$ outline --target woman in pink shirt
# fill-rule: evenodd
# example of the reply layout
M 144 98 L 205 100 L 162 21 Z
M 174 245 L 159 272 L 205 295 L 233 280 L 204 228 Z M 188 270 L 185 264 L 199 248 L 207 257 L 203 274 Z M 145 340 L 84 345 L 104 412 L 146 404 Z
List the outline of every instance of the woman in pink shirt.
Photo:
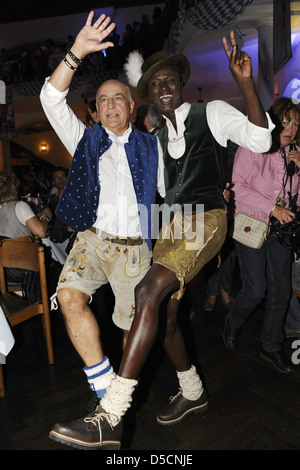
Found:
M 236 209 L 236 213 L 243 212 L 256 217 L 268 223 L 271 215 L 282 224 L 292 221 L 295 216 L 294 212 L 300 204 L 300 147 L 294 144 L 300 142 L 300 105 L 296 104 L 289 98 L 281 98 L 274 103 L 269 113 L 276 127 L 273 132 L 273 145 L 269 152 L 263 154 L 255 153 L 240 147 L 236 153 L 232 177 L 233 189 Z M 291 270 L 292 250 L 283 245 L 278 238 L 271 234 L 260 249 L 250 248 L 236 241 L 237 258 L 239 263 L 242 287 L 230 309 L 226 318 L 224 333 L 223 337 L 225 345 L 228 349 L 233 350 L 237 347 L 239 331 L 242 326 L 261 301 L 265 298 L 265 309 L 261 337 L 261 357 L 270 362 L 281 372 L 288 373 L 293 371 L 293 365 L 282 350 L 282 343 L 284 339 L 283 324 L 291 292 Z M 291 177 L 289 167 L 294 164 L 294 173 Z

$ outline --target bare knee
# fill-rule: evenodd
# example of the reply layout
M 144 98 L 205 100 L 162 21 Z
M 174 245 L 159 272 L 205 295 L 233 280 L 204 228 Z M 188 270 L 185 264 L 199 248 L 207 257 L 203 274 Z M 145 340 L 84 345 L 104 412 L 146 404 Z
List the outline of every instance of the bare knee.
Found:
M 150 315 L 150 313 L 158 309 L 166 294 L 162 281 L 161 283 L 159 279 L 143 280 L 135 287 L 135 314 L 141 314 L 141 312 Z
M 76 289 L 70 288 L 62 288 L 57 291 L 57 298 L 60 306 L 64 315 L 67 315 L 69 311 L 74 312 L 85 307 L 89 299 L 88 295 Z
M 157 303 L 157 298 L 159 294 L 155 288 L 155 284 L 154 286 L 152 282 L 142 280 L 135 288 L 135 295 L 136 311 L 140 310 L 142 307 L 146 306 L 151 307 L 152 305 Z
M 154 265 L 139 284 L 135 287 L 135 300 L 137 306 L 154 305 L 159 305 L 164 299 L 167 295 L 175 291 L 179 288 L 179 282 L 177 278 L 175 273 L 163 267 L 158 265 Z

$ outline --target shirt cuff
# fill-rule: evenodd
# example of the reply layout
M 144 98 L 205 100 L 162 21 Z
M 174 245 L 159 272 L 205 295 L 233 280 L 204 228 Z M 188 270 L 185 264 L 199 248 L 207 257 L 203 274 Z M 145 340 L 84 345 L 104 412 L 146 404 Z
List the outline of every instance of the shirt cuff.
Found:
M 268 127 L 266 128 L 261 127 L 254 124 L 247 119 L 247 125 L 246 130 L 249 137 L 249 141 L 251 141 L 251 150 L 256 153 L 264 153 L 269 151 L 271 147 L 272 143 L 272 138 L 271 133 L 275 127 L 268 113 L 266 113 L 268 123 Z
M 69 89 L 68 89 L 63 92 L 62 92 L 58 90 L 49 82 L 50 76 L 45 79 L 45 83 L 44 84 L 43 89 L 46 94 L 46 95 L 54 97 L 60 99 L 64 99 L 67 95 L 69 91 Z
M 248 120 L 248 128 L 252 135 L 255 133 L 256 133 L 260 134 L 258 135 L 265 134 L 269 135 L 270 131 L 271 133 L 275 127 L 275 126 L 270 117 L 268 113 L 266 111 L 266 115 L 268 123 L 268 127 L 266 128 L 261 127 L 254 124 Z

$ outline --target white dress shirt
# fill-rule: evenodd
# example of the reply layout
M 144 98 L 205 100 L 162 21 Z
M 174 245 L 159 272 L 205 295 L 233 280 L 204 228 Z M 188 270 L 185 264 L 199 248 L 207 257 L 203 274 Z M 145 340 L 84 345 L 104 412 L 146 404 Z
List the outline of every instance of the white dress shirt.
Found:
M 222 100 L 217 100 L 207 103 L 206 112 L 208 125 L 214 137 L 219 144 L 226 148 L 228 139 L 229 140 L 256 153 L 268 151 L 271 145 L 271 132 L 275 126 L 272 122 L 268 114 L 266 113 L 268 121 L 268 128 L 263 128 L 255 125 L 249 121 L 245 115 L 232 106 Z M 177 127 L 177 132 L 169 119 L 165 117 L 168 128 L 168 149 L 170 156 L 176 159 L 180 158 L 185 152 L 185 140 L 184 135 L 185 127 L 184 123 L 190 110 L 191 104 L 187 103 L 183 103 L 180 107 L 175 110 L 175 114 Z
M 132 129 L 130 123 L 128 128 L 120 138 L 106 128 L 105 129 L 112 142 L 112 146 L 99 158 L 99 180 L 101 187 L 97 216 L 94 227 L 99 230 L 115 236 L 126 237 L 133 237 L 142 236 L 141 231 L 137 201 L 133 185 L 132 178 L 124 146 L 128 140 Z M 42 106 L 49 121 L 56 133 L 71 155 L 74 155 L 77 145 L 84 133 L 85 127 L 84 123 L 80 121 L 66 102 L 67 91 L 61 92 L 53 87 L 47 78 L 40 94 Z M 162 150 L 158 140 L 158 150 L 159 156 L 157 182 L 157 188 L 160 195 L 165 197 Z

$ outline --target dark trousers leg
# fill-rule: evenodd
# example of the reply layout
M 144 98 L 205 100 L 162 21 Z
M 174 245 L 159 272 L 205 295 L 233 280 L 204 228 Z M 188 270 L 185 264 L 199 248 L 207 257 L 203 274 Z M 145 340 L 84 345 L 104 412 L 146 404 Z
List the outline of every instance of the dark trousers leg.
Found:
M 265 304 L 265 311 L 262 331 L 261 335 L 262 345 L 266 351 L 273 352 L 281 348 L 281 344 L 284 339 L 283 326 L 290 296 L 291 286 L 291 251 L 281 244 L 276 237 L 271 237 L 267 245 L 266 254 L 267 256 L 266 271 L 268 286 Z
M 278 350 L 283 339 L 283 323 L 290 293 L 290 278 L 291 252 L 285 247 L 274 237 L 270 237 L 264 244 L 260 250 L 249 248 L 237 242 L 236 245 L 237 256 L 239 264 L 242 287 L 237 296 L 229 312 L 229 321 L 232 326 L 241 327 L 260 302 L 265 298 L 265 310 L 261 338 L 263 347 L 270 352 Z

